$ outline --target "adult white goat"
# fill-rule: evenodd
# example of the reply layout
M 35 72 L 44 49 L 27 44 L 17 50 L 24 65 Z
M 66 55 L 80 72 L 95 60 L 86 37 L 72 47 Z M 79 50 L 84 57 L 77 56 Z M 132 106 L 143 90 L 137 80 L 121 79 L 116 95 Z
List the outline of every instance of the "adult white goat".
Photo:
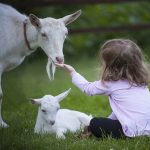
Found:
M 63 44 L 66 37 L 68 33 L 68 29 L 64 26 L 67 25 L 73 21 L 78 18 L 81 13 L 81 11 L 80 10 L 72 14 L 59 19 L 50 18 L 50 17 L 42 19 L 40 19 L 34 15 L 30 13 L 29 17 L 19 13 L 19 12 L 10 6 L 3 4 L 0 3 L 0 126 L 5 127 L 7 127 L 7 125 L 3 120 L 1 114 L 2 94 L 1 81 L 1 77 L 3 73 L 3 72 L 8 71 L 16 67 L 21 64 L 25 57 L 33 52 L 39 47 L 41 47 L 48 57 L 47 71 L 49 78 L 53 78 L 55 70 L 55 67 L 54 62 L 61 63 L 64 61 L 63 50 Z
M 32 103 L 35 104 L 39 105 L 38 115 L 37 118 L 35 128 L 35 133 L 55 133 L 57 138 L 65 138 L 65 136 L 64 134 L 68 131 L 75 133 L 77 130 L 83 129 L 84 127 L 89 125 L 90 121 L 92 118 L 92 116 L 89 116 L 84 113 L 77 111 L 66 109 L 60 109 L 60 107 L 59 102 L 62 100 L 69 94 L 70 90 L 70 89 L 56 96 L 48 95 L 45 96 L 39 99 L 31 99 Z

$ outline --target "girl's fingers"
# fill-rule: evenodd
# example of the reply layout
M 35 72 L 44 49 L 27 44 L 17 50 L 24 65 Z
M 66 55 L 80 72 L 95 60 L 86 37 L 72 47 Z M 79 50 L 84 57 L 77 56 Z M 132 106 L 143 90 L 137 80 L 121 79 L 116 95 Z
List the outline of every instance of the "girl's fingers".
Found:
M 69 70 L 68 65 L 64 64 L 61 64 L 55 63 L 56 66 L 64 69 L 68 71 Z
M 68 68 L 69 65 L 56 63 L 54 64 L 58 67 L 64 68 Z
M 64 65 L 64 64 L 55 63 L 56 66 L 58 67 L 62 67 L 63 69 Z
M 74 71 L 76 70 L 71 66 L 66 64 L 63 64 L 55 63 L 56 66 L 61 68 L 70 73 Z

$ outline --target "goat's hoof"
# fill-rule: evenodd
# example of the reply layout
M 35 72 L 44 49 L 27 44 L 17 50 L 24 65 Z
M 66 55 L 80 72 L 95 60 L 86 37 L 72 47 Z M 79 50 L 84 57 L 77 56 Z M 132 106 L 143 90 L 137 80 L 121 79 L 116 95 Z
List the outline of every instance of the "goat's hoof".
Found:
M 0 127 L 4 128 L 8 128 L 10 126 L 3 121 L 1 122 L 0 123 Z

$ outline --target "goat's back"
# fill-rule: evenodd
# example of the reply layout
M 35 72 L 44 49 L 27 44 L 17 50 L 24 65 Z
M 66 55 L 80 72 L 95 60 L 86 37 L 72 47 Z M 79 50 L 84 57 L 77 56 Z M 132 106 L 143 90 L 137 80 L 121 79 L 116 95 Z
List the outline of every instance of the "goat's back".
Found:
M 57 127 L 58 128 L 65 128 L 70 131 L 73 132 L 74 132 L 84 127 L 85 126 L 89 125 L 89 123 L 92 117 L 87 115 L 84 113 L 72 110 L 66 109 L 60 109 L 57 113 L 55 124 Z
M 27 18 L 25 17 L 27 16 L 23 15 L 13 8 L 11 6 L 0 3 L 0 61 L 3 57 L 4 59 L 6 54 L 7 55 L 8 51 L 11 56 L 11 52 L 13 52 L 13 49 L 17 49 L 20 45 L 19 45 L 23 39 L 23 21 Z
M 19 21 L 20 20 L 24 21 L 23 20 L 25 19 L 25 15 L 23 15 L 17 11 L 17 10 L 12 7 L 11 6 L 0 3 L 0 18 L 4 18 L 8 19 L 12 20 L 11 19 L 13 20 L 14 19 Z M 3 23 L 2 20 L 0 23 Z M 10 20 L 6 20 L 8 21 Z

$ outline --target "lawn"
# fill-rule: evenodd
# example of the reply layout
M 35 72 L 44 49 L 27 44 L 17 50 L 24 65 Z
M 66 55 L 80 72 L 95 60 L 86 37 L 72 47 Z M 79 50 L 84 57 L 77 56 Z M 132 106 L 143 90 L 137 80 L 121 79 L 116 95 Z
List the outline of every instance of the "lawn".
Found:
M 54 81 L 50 81 L 47 76 L 45 68 L 46 64 L 46 59 L 40 59 L 39 58 L 32 60 L 28 59 L 20 66 L 14 70 L 4 74 L 2 82 L 3 92 L 4 96 L 3 107 L 3 116 L 6 121 L 10 126 L 9 128 L 5 129 L 0 129 L 0 150 L 40 150 L 78 150 L 100 150 L 150 150 L 149 137 L 140 137 L 132 139 L 125 139 L 115 140 L 110 137 L 103 140 L 98 140 L 94 138 L 88 139 L 80 139 L 76 138 L 73 134 L 67 134 L 66 140 L 60 140 L 56 139 L 54 135 L 40 135 L 34 134 L 34 127 L 37 114 L 37 106 L 31 104 L 28 98 L 38 98 L 44 95 L 49 94 L 56 95 L 62 92 L 71 87 L 72 90 L 68 97 L 61 102 L 61 107 L 71 109 L 78 110 L 94 116 L 101 116 L 105 117 L 111 112 L 108 101 L 107 97 L 103 96 L 97 96 L 89 97 L 83 93 L 71 83 L 71 79 L 68 74 L 63 71 L 64 70 L 57 69 Z M 98 61 L 91 60 L 87 59 L 82 59 L 77 61 L 69 61 L 76 69 L 79 72 L 83 75 L 90 81 L 98 79 L 98 74 L 97 67 L 99 66 Z

